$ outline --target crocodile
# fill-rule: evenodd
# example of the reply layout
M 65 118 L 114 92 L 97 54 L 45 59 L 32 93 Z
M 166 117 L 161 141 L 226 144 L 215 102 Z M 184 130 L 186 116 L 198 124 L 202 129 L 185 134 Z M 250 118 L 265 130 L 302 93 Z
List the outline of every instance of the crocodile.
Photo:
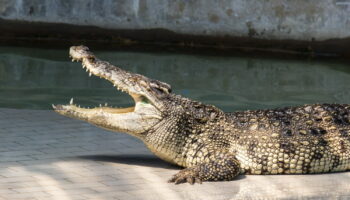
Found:
M 169 84 L 127 71 L 99 59 L 85 46 L 72 46 L 69 51 L 73 61 L 80 61 L 90 76 L 94 75 L 106 79 L 112 83 L 115 88 L 128 94 L 133 98 L 135 106 L 127 108 L 117 108 L 105 106 L 98 106 L 94 108 L 84 108 L 71 102 L 65 105 L 53 105 L 54 110 L 64 116 L 86 121 L 99 127 L 116 132 L 124 132 L 142 140 L 147 148 L 161 159 L 184 168 L 170 178 L 168 182 L 177 184 L 186 182 L 192 184 L 207 181 L 229 181 L 241 174 L 265 175 L 270 174 L 307 174 L 346 171 L 350 169 L 350 105 L 344 104 L 314 104 L 263 110 L 252 110 L 231 112 L 227 113 L 212 105 L 209 105 L 180 96 L 173 93 Z

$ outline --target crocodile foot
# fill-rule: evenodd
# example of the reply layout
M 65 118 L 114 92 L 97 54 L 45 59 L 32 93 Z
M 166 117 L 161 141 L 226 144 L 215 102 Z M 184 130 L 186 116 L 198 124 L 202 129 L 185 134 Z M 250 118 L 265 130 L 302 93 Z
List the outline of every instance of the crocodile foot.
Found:
M 173 176 L 172 178 L 167 181 L 170 183 L 174 182 L 172 183 L 178 184 L 187 182 L 191 184 L 192 186 L 194 183 L 198 183 L 201 184 L 202 182 L 202 180 L 199 176 L 199 171 L 194 168 L 187 168 L 182 170 L 181 171 L 174 175 Z

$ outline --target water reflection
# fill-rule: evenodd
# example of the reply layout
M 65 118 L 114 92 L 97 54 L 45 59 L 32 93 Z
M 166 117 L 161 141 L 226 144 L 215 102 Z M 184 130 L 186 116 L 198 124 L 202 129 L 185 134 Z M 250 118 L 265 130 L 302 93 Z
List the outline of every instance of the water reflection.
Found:
M 227 111 L 264 108 L 320 102 L 339 103 L 349 103 L 350 68 L 343 64 L 299 61 L 293 60 L 278 60 L 251 58 L 165 54 L 125 52 L 101 52 L 95 52 L 100 58 L 127 69 L 168 83 L 172 85 L 174 92 L 181 94 L 190 98 L 215 105 Z M 70 62 L 66 50 L 53 50 L 1 47 L 0 52 L 0 107 L 26 108 L 37 109 L 49 109 L 51 103 L 65 103 L 73 96 L 82 105 L 91 106 L 106 102 L 113 105 L 124 106 L 132 104 L 128 96 L 114 90 L 109 82 L 95 77 L 90 78 L 82 68 L 80 64 Z

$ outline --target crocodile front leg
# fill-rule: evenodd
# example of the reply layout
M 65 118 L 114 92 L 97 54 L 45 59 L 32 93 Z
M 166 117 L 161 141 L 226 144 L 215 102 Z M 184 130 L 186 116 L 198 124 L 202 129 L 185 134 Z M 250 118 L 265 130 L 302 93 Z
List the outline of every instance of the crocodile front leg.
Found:
M 240 172 L 240 165 L 239 161 L 235 157 L 235 156 L 230 153 L 226 152 L 225 153 L 219 152 L 221 153 L 216 153 L 212 156 L 208 162 L 201 163 L 192 167 L 187 168 L 182 170 L 173 176 L 168 182 L 173 182 L 176 184 L 187 182 L 194 185 L 195 182 L 200 183 L 203 181 L 226 181 L 233 180 Z

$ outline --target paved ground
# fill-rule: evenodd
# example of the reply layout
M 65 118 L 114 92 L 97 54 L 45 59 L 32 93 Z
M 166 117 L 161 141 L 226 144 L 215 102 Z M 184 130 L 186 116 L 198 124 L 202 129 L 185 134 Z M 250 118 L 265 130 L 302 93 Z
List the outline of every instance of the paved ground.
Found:
M 217 200 L 236 199 L 315 199 L 326 198 L 350 199 L 350 172 L 346 173 L 322 174 L 318 175 L 240 176 L 238 180 L 229 182 L 206 183 L 192 186 L 188 184 L 174 185 L 166 183 L 167 179 L 180 169 L 156 158 L 145 148 L 141 142 L 124 134 L 119 134 L 105 131 L 94 127 L 86 123 L 62 117 L 51 111 L 42 111 L 7 109 L 0 109 L 0 199 L 55 199 L 59 200 L 68 199 L 125 199 L 129 200 L 140 199 L 165 199 L 169 200 L 182 199 L 213 199 Z

